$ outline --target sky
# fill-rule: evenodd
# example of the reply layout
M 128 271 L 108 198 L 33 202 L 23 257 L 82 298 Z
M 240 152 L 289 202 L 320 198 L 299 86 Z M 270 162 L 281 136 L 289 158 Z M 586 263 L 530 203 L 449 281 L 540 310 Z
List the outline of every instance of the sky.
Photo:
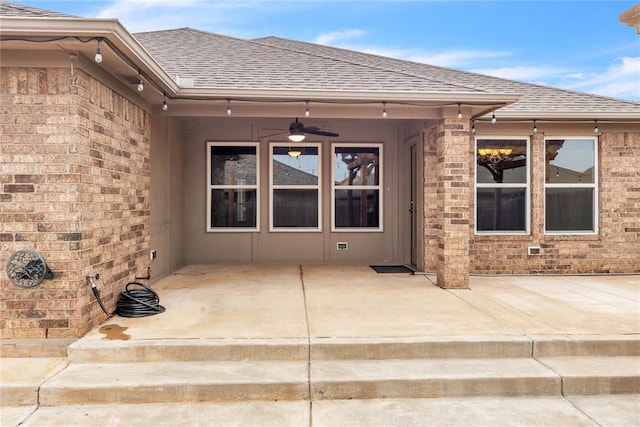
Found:
M 317 0 L 250 0 L 9 0 L 22 4 L 90 18 L 118 18 L 131 33 L 187 27 L 245 39 L 273 36 L 343 48 L 473 72 L 640 102 L 640 37 L 634 28 L 620 22 L 619 15 L 634 6 L 638 2 L 618 0 L 596 1 L 578 1 L 540 0 L 536 1 L 498 0 L 489 1 L 427 0 L 343 0 L 339 1 Z

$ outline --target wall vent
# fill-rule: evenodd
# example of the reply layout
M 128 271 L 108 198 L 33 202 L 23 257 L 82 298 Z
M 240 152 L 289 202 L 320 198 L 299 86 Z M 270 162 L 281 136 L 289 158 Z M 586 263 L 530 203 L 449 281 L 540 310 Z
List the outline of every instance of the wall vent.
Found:
M 340 251 L 344 251 L 348 250 L 348 242 L 337 242 L 337 250 Z
M 538 246 L 528 246 L 528 255 L 540 255 L 541 251 L 540 247 Z

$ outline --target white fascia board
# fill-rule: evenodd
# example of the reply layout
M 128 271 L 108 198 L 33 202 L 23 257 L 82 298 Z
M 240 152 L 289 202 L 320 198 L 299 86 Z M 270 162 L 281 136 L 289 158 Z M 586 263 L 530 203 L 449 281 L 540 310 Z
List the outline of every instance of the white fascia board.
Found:
M 173 80 L 135 38 L 125 28 L 117 19 L 62 18 L 56 17 L 38 18 L 20 17 L 1 17 L 0 35 L 5 36 L 44 37 L 101 37 L 110 41 L 126 56 L 133 62 L 140 63 L 140 67 L 151 77 L 175 94 L 179 87 Z
M 176 95 L 180 96 L 197 98 L 244 99 L 283 101 L 307 99 L 322 101 L 368 102 L 375 103 L 383 102 L 428 103 L 436 104 L 449 103 L 453 104 L 460 103 L 495 105 L 509 105 L 520 99 L 521 94 L 495 94 L 464 92 L 397 92 L 375 91 L 328 91 L 306 90 L 260 89 L 196 88 L 181 88 Z
M 550 121 L 567 121 L 576 120 L 580 121 L 589 120 L 612 120 L 635 121 L 640 123 L 640 104 L 637 111 L 617 112 L 605 112 L 601 111 L 587 110 L 580 112 L 560 112 L 538 111 L 520 111 L 514 112 L 495 110 L 499 120 L 524 121 L 535 119 L 539 122 Z M 482 117 L 484 119 L 490 119 L 491 115 L 487 114 Z

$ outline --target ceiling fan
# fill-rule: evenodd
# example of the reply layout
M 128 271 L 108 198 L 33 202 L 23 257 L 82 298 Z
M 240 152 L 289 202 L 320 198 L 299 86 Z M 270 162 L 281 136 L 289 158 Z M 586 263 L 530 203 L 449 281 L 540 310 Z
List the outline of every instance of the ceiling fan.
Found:
M 304 141 L 306 137 L 306 134 L 320 135 L 321 136 L 336 137 L 340 134 L 321 130 L 319 127 L 311 126 L 305 127 L 303 123 L 298 121 L 297 117 L 295 121 L 290 123 L 289 128 L 289 132 L 288 139 L 292 142 L 296 142 L 296 143 Z M 272 135 L 267 135 L 267 137 L 277 135 L 276 133 Z M 273 130 L 283 130 L 281 129 L 270 129 Z

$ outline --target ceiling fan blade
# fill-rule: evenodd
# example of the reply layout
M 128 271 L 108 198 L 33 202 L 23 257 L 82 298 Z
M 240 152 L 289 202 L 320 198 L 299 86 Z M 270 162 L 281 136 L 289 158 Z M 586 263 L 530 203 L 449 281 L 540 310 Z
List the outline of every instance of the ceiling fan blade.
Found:
M 302 128 L 302 131 L 305 133 L 323 136 L 334 137 L 339 137 L 339 134 L 337 133 L 330 132 L 321 130 L 317 128 L 311 127 L 309 128 Z
M 281 130 L 281 131 L 276 133 L 267 135 L 259 136 L 259 138 L 267 138 L 288 133 L 288 131 L 286 130 Z M 277 129 L 269 129 L 272 130 L 279 130 Z M 265 130 L 267 130 L 266 128 Z

